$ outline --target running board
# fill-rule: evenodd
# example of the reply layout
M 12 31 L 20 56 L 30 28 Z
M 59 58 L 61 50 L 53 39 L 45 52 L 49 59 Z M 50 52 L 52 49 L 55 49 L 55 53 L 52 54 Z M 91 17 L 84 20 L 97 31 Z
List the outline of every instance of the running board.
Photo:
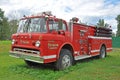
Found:
M 88 58 L 93 57 L 90 55 L 82 55 L 80 56 L 75 56 L 75 60 L 78 60 Z

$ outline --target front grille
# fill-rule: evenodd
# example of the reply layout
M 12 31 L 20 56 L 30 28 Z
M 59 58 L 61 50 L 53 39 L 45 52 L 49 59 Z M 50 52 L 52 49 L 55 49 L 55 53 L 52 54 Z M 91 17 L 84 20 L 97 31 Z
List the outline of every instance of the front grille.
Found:
M 40 54 L 40 52 L 38 51 L 26 49 L 16 48 L 14 48 L 14 51 L 19 52 L 31 54 Z

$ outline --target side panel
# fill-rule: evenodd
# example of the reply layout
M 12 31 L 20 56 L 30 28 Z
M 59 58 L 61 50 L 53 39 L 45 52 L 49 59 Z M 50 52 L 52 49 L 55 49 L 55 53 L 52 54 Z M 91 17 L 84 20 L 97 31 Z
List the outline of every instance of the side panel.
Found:
M 79 55 L 84 55 L 88 54 L 88 27 L 78 24 L 74 24 L 73 27 L 73 39 L 74 45 L 77 50 L 78 52 L 79 50 Z
M 101 37 L 89 36 L 90 50 L 91 55 L 95 55 L 99 54 L 101 46 L 104 45 L 105 45 L 106 49 L 107 52 L 112 50 L 112 39 L 107 37 Z

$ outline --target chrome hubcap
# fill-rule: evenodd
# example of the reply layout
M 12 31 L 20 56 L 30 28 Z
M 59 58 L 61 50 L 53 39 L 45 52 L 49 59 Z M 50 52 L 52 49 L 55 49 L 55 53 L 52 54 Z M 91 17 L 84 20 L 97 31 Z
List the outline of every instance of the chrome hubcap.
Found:
M 68 55 L 65 55 L 62 60 L 63 69 L 64 68 L 69 67 L 71 65 L 70 58 Z
M 101 53 L 101 57 L 104 58 L 105 58 L 105 48 L 102 48 Z

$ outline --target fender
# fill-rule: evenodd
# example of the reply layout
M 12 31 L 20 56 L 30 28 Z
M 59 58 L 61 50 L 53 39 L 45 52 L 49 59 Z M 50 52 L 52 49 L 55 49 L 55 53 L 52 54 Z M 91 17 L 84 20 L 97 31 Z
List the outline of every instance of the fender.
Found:
M 64 45 L 69 44 L 71 47 L 72 45 L 73 51 L 74 53 L 74 48 L 72 44 L 70 42 L 66 42 L 62 44 L 59 49 L 57 53 L 57 55 L 56 59 L 58 59 L 60 54 L 60 52 Z

